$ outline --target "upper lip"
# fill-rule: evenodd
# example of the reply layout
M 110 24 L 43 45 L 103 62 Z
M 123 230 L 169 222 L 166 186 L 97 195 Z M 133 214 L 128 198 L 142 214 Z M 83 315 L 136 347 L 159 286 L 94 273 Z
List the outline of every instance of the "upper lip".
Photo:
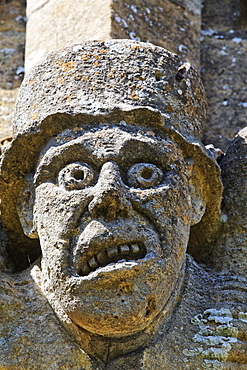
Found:
M 115 263 L 118 261 L 123 259 L 128 260 L 137 260 L 143 258 L 147 252 L 144 243 L 139 241 L 134 240 L 118 244 L 114 244 L 107 247 L 101 248 L 99 252 L 92 255 L 77 264 L 76 273 L 81 276 L 85 276 L 100 267 L 103 267 L 113 262 Z

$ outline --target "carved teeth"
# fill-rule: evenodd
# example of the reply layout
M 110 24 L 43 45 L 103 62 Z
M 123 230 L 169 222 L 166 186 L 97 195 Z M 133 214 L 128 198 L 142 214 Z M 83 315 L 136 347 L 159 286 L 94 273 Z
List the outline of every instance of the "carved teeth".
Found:
M 118 256 L 119 252 L 118 254 L 118 249 L 115 245 L 114 247 L 110 247 L 107 251 L 108 258 L 113 259 Z
M 126 244 L 122 245 L 121 245 L 119 249 L 120 250 L 120 254 L 123 255 L 128 255 L 130 253 L 130 249 L 128 245 Z
M 131 244 L 131 250 L 134 255 L 137 255 L 140 251 L 140 249 L 138 245 L 136 244 Z
M 88 263 L 91 268 L 91 269 L 95 269 L 99 267 L 99 264 L 94 255 L 88 262 Z
M 143 244 L 132 243 L 130 244 L 124 244 L 117 246 L 112 246 L 107 249 L 104 249 L 96 255 L 91 256 L 89 260 L 82 265 L 79 270 L 78 274 L 81 276 L 85 276 L 100 267 L 103 267 L 113 262 L 117 262 L 123 260 L 134 260 L 139 259 L 144 257 L 146 253 L 146 250 Z
M 89 274 L 90 271 L 91 273 L 91 270 L 87 264 L 83 265 L 85 266 L 82 266 L 79 272 L 80 277 L 81 276 L 85 276 Z
M 106 251 L 104 250 L 100 252 L 99 252 L 96 257 L 97 257 L 97 261 L 98 261 L 100 265 L 104 265 L 106 263 L 107 259 Z

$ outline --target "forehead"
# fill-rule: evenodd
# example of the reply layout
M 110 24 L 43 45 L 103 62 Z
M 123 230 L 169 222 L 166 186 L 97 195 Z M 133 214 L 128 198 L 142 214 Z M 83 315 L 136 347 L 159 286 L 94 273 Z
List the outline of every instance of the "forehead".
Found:
M 49 177 L 52 172 L 54 175 L 67 164 L 75 162 L 82 162 L 87 163 L 97 170 L 108 160 L 114 160 L 124 171 L 134 163 L 143 162 L 153 163 L 165 168 L 176 166 L 183 166 L 183 156 L 181 151 L 173 141 L 159 133 L 138 127 L 115 125 L 99 125 L 94 127 L 82 127 L 64 131 L 50 141 L 43 149 L 38 160 L 36 168 L 35 179 L 36 184 L 43 182 Z
M 115 125 L 99 125 L 96 127 L 81 127 L 64 131 L 50 141 L 42 150 L 38 161 L 38 165 L 44 162 L 51 160 L 56 157 L 66 156 L 70 157 L 75 152 L 86 154 L 98 160 L 105 158 L 107 156 L 111 157 L 126 155 L 126 151 L 129 151 L 128 155 L 143 155 L 156 156 L 160 151 L 173 161 L 182 156 L 181 151 L 173 141 L 159 133 L 144 128 L 128 126 L 123 127 Z

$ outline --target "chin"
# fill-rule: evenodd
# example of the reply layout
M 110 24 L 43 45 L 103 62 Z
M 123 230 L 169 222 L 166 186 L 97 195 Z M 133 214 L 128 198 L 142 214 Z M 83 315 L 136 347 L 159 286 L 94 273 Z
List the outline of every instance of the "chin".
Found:
M 177 276 L 171 273 L 171 268 L 175 265 L 170 261 L 169 266 L 160 258 L 151 253 L 146 255 L 143 259 L 132 261 L 121 261 L 98 269 L 90 273 L 86 277 L 67 275 L 61 272 L 61 267 L 59 272 L 50 273 L 49 279 L 43 279 L 44 283 L 45 294 L 49 300 L 53 300 L 57 306 L 59 305 L 69 318 L 79 327 L 93 334 L 109 337 L 123 337 L 137 333 L 147 328 L 163 309 L 170 297 L 177 281 Z

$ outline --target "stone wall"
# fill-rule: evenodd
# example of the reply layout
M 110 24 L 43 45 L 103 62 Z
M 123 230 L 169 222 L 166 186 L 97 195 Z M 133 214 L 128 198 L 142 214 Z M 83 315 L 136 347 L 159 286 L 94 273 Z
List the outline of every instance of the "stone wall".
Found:
M 15 101 L 18 93 L 19 87 L 23 78 L 24 70 L 24 58 L 25 36 L 25 32 L 26 18 L 25 14 L 26 2 L 25 0 L 10 1 L 6 0 L 2 0 L 0 4 L 0 86 L 0 141 L 8 140 L 12 135 L 11 125 Z
M 246 125 L 247 93 L 245 59 L 247 44 L 247 8 L 245 0 L 224 0 L 215 4 L 214 0 L 169 0 L 157 0 L 153 1 L 145 0 L 110 0 L 70 1 L 60 0 L 59 4 L 54 0 L 27 0 L 27 33 L 25 37 L 25 0 L 12 1 L 2 0 L 0 7 L 1 12 L 0 29 L 0 59 L 1 63 L 0 80 L 0 141 L 12 136 L 11 123 L 15 101 L 23 74 L 24 45 L 26 37 L 26 51 L 25 66 L 27 71 L 45 54 L 52 50 L 69 44 L 91 39 L 127 38 L 149 42 L 162 46 L 178 54 L 183 61 L 188 61 L 198 69 L 201 63 L 201 72 L 207 95 L 209 107 L 207 129 L 204 136 L 205 144 L 212 143 L 225 151 L 238 131 Z
M 205 0 L 202 15 L 201 61 L 202 69 L 202 76 L 206 91 L 209 105 L 208 120 L 208 131 L 205 135 L 205 142 L 212 142 L 225 151 L 236 133 L 242 128 L 246 126 L 247 96 L 247 75 L 246 68 L 247 36 L 247 8 L 246 1 L 242 0 L 224 0 L 217 3 L 213 0 Z

